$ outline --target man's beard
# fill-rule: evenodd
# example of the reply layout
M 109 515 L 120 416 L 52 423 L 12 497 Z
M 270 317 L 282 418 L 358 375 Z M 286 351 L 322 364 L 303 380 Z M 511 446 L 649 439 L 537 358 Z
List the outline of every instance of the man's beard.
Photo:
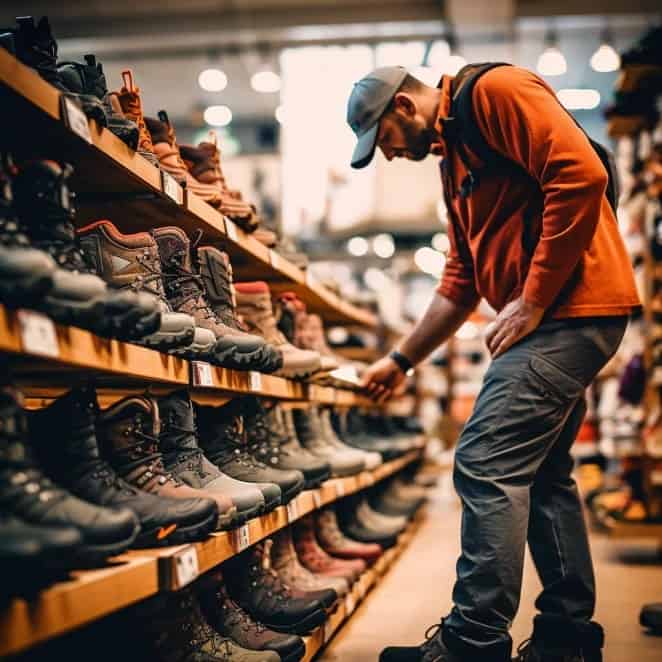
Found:
M 409 154 L 408 159 L 418 161 L 422 160 L 429 154 L 433 138 L 433 132 L 426 128 L 422 129 L 417 126 L 413 123 L 402 123 L 401 126 Z

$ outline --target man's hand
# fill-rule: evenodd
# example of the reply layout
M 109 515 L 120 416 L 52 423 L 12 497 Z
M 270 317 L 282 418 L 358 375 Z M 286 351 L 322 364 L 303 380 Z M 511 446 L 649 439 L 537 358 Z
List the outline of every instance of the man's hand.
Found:
M 406 376 L 392 358 L 386 356 L 376 362 L 367 369 L 362 378 L 362 386 L 366 388 L 371 398 L 375 399 L 377 402 L 382 403 L 389 399 L 405 382 Z
M 522 338 L 537 328 L 545 312 L 544 308 L 526 302 L 520 297 L 506 305 L 497 316 L 495 320 L 487 326 L 485 340 L 493 359 L 497 357 Z

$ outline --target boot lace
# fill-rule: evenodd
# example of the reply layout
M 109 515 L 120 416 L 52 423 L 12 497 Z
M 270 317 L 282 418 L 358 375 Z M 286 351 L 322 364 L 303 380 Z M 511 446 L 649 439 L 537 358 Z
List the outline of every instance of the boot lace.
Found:
M 187 444 L 187 439 L 196 438 L 196 428 L 189 428 L 177 425 L 174 421 L 174 414 L 171 412 L 167 422 L 162 429 L 162 432 L 166 430 L 178 433 L 176 438 L 170 440 L 174 442 L 173 452 L 176 456 L 175 466 L 180 467 L 184 466 L 190 470 L 195 471 L 200 478 L 204 478 L 208 475 L 205 471 L 203 465 L 203 451 L 198 447 Z
M 517 649 L 517 655 L 512 662 L 524 662 L 528 659 L 532 644 L 532 640 L 529 636 L 529 638 L 521 642 Z
M 135 291 L 145 291 L 157 297 L 162 301 L 167 303 L 167 299 L 164 292 L 160 265 L 155 261 L 158 259 L 150 255 L 149 251 L 146 251 L 141 255 L 136 256 L 135 261 L 146 274 L 146 275 L 141 274 L 132 282 L 124 286 L 120 289 L 131 289 Z
M 215 319 L 216 317 L 202 295 L 204 291 L 203 278 L 183 266 L 186 256 L 185 251 L 175 251 L 167 263 L 163 275 L 165 276 L 166 288 L 173 298 L 177 298 L 177 309 L 190 301 L 194 302 L 192 307 L 196 311 L 200 311 L 205 319 Z
M 227 596 L 223 596 L 222 592 L 218 592 L 217 597 L 221 604 L 224 616 L 224 620 L 228 627 L 239 626 L 244 632 L 253 632 L 260 634 L 267 630 L 266 626 L 252 619 L 247 612 L 242 609 L 236 602 Z

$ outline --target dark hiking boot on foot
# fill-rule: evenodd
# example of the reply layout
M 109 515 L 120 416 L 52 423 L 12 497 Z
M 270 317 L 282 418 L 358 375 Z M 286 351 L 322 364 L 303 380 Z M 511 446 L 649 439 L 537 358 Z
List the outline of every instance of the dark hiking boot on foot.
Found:
M 379 662 L 469 662 L 469 658 L 461 658 L 448 650 L 441 637 L 441 624 L 436 624 L 427 629 L 426 636 L 426 641 L 419 646 L 397 647 L 399 646 L 388 647 L 382 651 L 379 658 Z M 476 657 L 476 661 L 480 658 Z
M 543 614 L 535 617 L 532 637 L 520 644 L 513 662 L 602 662 L 602 649 L 604 645 L 604 632 L 601 626 L 594 622 L 572 622 L 565 618 Z
M 26 418 L 18 403 L 16 394 L 10 387 L 0 390 L 0 508 L 33 525 L 74 527 L 80 534 L 83 540 L 75 549 L 74 558 L 77 562 L 95 564 L 110 556 L 122 553 L 134 542 L 140 527 L 134 514 L 125 508 L 113 509 L 98 506 L 78 498 L 53 483 L 44 473 L 33 457 L 31 448 L 28 444 L 28 431 Z
M 248 451 L 241 412 L 242 408 L 240 399 L 235 399 L 221 407 L 196 405 L 199 443 L 205 454 L 222 472 L 237 480 L 254 484 L 263 494 L 266 512 L 269 512 L 282 503 L 282 490 L 272 479 L 275 473 L 266 465 L 256 460 Z
M 319 600 L 293 597 L 291 590 L 281 581 L 272 567 L 267 541 L 255 545 L 244 552 L 228 560 L 223 568 L 229 593 L 239 604 L 256 618 L 275 631 L 299 634 L 306 634 L 322 624 L 327 617 L 323 605 Z
M 198 445 L 196 428 L 192 403 L 186 390 L 174 393 L 159 400 L 159 409 L 161 417 L 160 447 L 163 453 L 165 466 L 178 479 L 190 486 L 203 491 L 216 500 L 226 526 L 234 527 L 259 514 L 264 508 L 264 499 L 259 489 L 253 485 L 241 483 L 222 473 L 219 468 L 207 459 Z M 225 514 L 234 511 L 232 518 L 228 521 Z
M 168 539 L 169 544 L 181 544 L 203 539 L 216 528 L 219 516 L 216 502 L 203 492 L 185 485 L 165 470 L 158 443 L 159 427 L 159 415 L 156 402 L 148 398 L 136 396 L 126 398 L 98 414 L 96 427 L 98 439 L 102 454 L 122 478 L 135 487 L 167 500 L 172 523 L 157 533 L 158 541 Z
M 224 585 L 221 571 L 216 571 L 206 579 L 205 584 L 199 598 L 203 611 L 208 621 L 217 632 L 231 639 L 244 648 L 255 651 L 271 651 L 278 654 L 282 662 L 297 662 L 305 656 L 305 644 L 299 636 L 281 633 L 271 630 L 255 620 L 231 598 Z

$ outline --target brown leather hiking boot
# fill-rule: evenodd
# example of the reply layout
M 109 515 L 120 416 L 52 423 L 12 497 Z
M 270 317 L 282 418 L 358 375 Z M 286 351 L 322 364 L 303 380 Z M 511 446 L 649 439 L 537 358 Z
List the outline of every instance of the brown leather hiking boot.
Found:
M 222 322 L 215 314 L 207 302 L 201 276 L 193 271 L 191 244 L 185 233 L 180 228 L 172 226 L 157 229 L 153 231 L 159 250 L 166 294 L 171 304 L 176 311 L 189 314 L 196 320 L 196 325 L 211 332 L 215 341 L 209 353 L 210 360 L 225 367 L 248 370 L 253 368 L 253 361 L 265 344 L 258 336 L 239 333 Z
M 157 157 L 161 168 L 176 179 L 179 183 L 185 185 L 187 189 L 215 208 L 219 208 L 221 201 L 221 197 L 217 187 L 197 180 L 189 171 L 181 156 L 179 147 L 177 143 L 174 128 L 168 117 L 166 111 L 162 110 L 158 112 L 158 119 L 145 117 L 145 122 L 150 133 L 154 147 L 154 151 Z
M 260 220 L 256 212 L 255 206 L 243 200 L 242 192 L 229 188 L 221 168 L 220 159 L 221 154 L 217 142 L 217 137 L 215 131 L 209 131 L 209 142 L 202 142 L 196 146 L 181 146 L 180 151 L 183 159 L 193 177 L 202 184 L 213 186 L 221 199 L 219 211 L 242 227 L 246 232 L 252 232 L 257 229 Z
M 254 358 L 252 369 L 270 373 L 282 367 L 283 360 L 282 355 L 274 346 L 270 345 L 262 337 L 247 333 L 238 320 L 235 312 L 236 304 L 236 298 L 232 281 L 232 267 L 227 254 L 211 246 L 197 248 L 198 267 L 202 278 L 207 300 L 216 316 L 221 322 L 232 330 L 233 335 L 245 336 L 250 338 L 254 343 L 257 338 L 262 345 L 262 349 Z
M 129 396 L 99 414 L 97 421 L 97 437 L 103 455 L 122 478 L 135 487 L 164 497 L 187 500 L 189 515 L 184 524 L 176 527 L 181 539 L 177 542 L 185 542 L 182 538 L 188 534 L 189 540 L 204 538 L 209 532 L 221 526 L 228 527 L 237 511 L 230 499 L 222 499 L 203 490 L 193 488 L 176 479 L 165 469 L 159 443 L 160 421 L 157 403 L 154 399 L 140 396 Z M 163 532 L 164 537 L 171 532 Z
M 299 349 L 290 343 L 279 329 L 274 315 L 269 287 L 266 282 L 258 281 L 246 283 L 236 283 L 235 288 L 237 299 L 237 310 L 244 320 L 249 330 L 260 334 L 271 344 L 277 347 L 283 355 L 283 366 L 279 372 L 282 376 L 299 377 L 309 375 L 319 370 L 321 366 L 320 355 L 316 352 Z
M 152 138 L 147 128 L 143 112 L 140 94 L 140 90 L 134 83 L 133 75 L 131 70 L 123 70 L 122 75 L 124 85 L 119 91 L 110 93 L 111 99 L 116 99 L 125 117 L 138 125 L 139 136 L 137 152 L 154 165 L 158 165 L 158 159 L 155 153 Z
M 188 346 L 193 342 L 195 331 L 195 320 L 188 314 L 173 312 L 164 292 L 158 248 L 155 241 L 151 235 L 145 232 L 128 235 L 122 234 L 110 221 L 101 220 L 84 227 L 77 231 L 81 246 L 94 264 L 97 272 L 106 282 L 118 288 L 138 292 L 144 292 L 159 298 L 160 316 L 160 324 L 157 332 L 140 340 L 141 344 L 162 350 Z

